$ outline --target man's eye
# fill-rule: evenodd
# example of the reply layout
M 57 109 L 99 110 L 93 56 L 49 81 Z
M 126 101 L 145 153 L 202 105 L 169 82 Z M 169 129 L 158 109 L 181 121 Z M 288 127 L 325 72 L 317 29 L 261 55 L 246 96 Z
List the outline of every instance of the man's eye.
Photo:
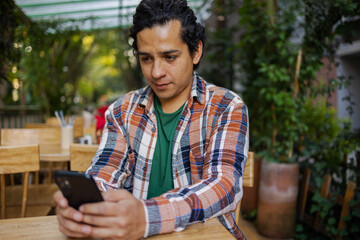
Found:
M 176 59 L 176 56 L 172 56 L 168 55 L 170 56 L 165 56 L 165 59 L 168 61 L 172 61 Z
M 141 62 L 145 62 L 143 63 L 148 62 L 152 59 L 149 57 L 142 57 L 140 58 Z

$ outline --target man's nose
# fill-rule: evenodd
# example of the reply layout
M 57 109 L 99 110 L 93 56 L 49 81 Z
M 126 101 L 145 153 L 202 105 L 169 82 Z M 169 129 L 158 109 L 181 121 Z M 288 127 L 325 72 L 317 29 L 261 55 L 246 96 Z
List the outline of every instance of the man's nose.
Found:
M 158 60 L 154 60 L 154 62 L 152 70 L 152 76 L 154 79 L 158 79 L 164 76 L 166 73 L 163 63 L 160 59 L 156 59 Z

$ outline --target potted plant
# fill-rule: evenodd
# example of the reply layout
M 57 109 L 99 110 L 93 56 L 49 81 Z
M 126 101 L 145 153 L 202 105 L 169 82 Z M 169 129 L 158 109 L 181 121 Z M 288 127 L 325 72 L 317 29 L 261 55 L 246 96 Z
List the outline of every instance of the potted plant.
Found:
M 299 73 L 302 54 L 301 48 L 290 41 L 293 32 L 292 25 L 296 19 L 291 15 L 285 13 L 278 18 L 266 13 L 267 6 L 263 2 L 245 1 L 239 12 L 241 18 L 240 23 L 245 30 L 239 43 L 239 47 L 242 53 L 242 67 L 246 77 L 243 96 L 248 105 L 251 122 L 251 144 L 255 147 L 257 154 L 263 158 L 261 169 L 257 218 L 258 231 L 264 235 L 279 238 L 290 238 L 294 232 L 299 171 L 294 152 L 306 127 L 301 120 L 303 100 L 303 92 L 300 92 Z

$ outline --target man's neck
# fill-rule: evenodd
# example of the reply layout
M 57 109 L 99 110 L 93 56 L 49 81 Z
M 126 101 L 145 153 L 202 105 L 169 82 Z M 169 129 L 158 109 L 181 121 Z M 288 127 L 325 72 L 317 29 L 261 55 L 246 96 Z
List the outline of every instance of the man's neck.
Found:
M 179 95 L 169 98 L 158 98 L 161 104 L 161 107 L 164 113 L 172 113 L 177 111 L 188 99 L 191 93 L 192 85 L 192 80 L 190 84 L 184 89 L 177 94 Z
M 163 102 L 160 98 L 161 107 L 164 113 L 172 113 L 177 111 L 187 100 L 187 97 L 185 100 L 185 98 L 183 99 L 177 99 L 173 101 L 171 99 L 164 101 Z

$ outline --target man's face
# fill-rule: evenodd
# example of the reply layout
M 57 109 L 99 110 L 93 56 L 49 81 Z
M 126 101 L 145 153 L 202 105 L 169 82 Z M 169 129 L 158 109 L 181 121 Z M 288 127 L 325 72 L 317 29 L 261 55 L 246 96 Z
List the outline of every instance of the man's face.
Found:
M 143 73 L 146 80 L 157 96 L 161 103 L 164 112 L 174 112 L 188 99 L 192 84 L 193 76 L 193 64 L 197 64 L 200 59 L 202 51 L 202 44 L 200 41 L 198 50 L 191 57 L 187 45 L 181 40 L 180 35 L 181 23 L 177 20 L 173 20 L 165 25 L 156 25 L 151 28 L 147 28 L 141 31 L 137 35 L 137 42 L 140 65 Z

